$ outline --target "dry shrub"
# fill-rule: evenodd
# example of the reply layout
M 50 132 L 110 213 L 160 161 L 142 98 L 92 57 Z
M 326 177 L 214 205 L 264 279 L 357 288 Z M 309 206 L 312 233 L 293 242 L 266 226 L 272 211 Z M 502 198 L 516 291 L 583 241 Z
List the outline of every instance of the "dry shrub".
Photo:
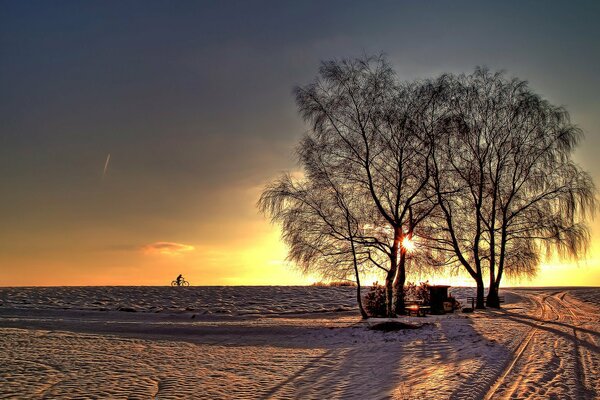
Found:
M 357 283 L 350 281 L 340 281 L 324 282 L 320 281 L 312 284 L 311 286 L 324 287 L 355 287 Z
M 372 317 L 387 317 L 386 306 L 386 290 L 385 286 L 377 284 L 379 282 L 374 282 L 365 296 L 364 301 L 364 306 L 367 313 Z
M 409 282 L 405 285 L 405 298 L 412 300 L 419 300 L 423 302 L 423 304 L 430 304 L 430 293 L 429 289 L 430 285 L 428 281 L 425 282 L 421 282 L 418 286 L 415 283 Z

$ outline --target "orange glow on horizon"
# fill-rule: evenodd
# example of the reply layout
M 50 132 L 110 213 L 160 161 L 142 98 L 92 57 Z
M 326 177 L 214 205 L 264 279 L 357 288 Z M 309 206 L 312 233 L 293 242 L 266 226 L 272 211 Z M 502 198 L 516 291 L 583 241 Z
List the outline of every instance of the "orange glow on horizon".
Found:
M 315 273 L 306 277 L 296 268 L 286 261 L 287 249 L 280 239 L 279 229 L 270 225 L 265 220 L 249 227 L 248 231 L 255 234 L 244 237 L 236 236 L 231 242 L 198 244 L 201 240 L 193 241 L 193 245 L 174 242 L 156 242 L 143 246 L 125 246 L 100 250 L 91 250 L 80 244 L 80 249 L 74 247 L 64 252 L 53 247 L 46 251 L 25 252 L 18 254 L 0 253 L 0 265 L 7 265 L 11 268 L 0 268 L 0 286 L 121 285 L 167 285 L 181 272 L 192 286 L 207 285 L 307 285 L 324 280 Z M 504 277 L 502 287 L 526 286 L 600 286 L 600 246 L 594 242 L 588 256 L 578 261 L 569 261 L 554 259 L 543 261 L 537 276 L 531 279 L 514 279 Z M 407 280 L 418 282 L 427 280 L 433 284 L 447 284 L 453 286 L 474 286 L 473 279 L 464 273 L 457 275 L 443 273 L 412 276 L 409 265 Z M 385 275 L 374 270 L 367 270 L 361 277 L 361 285 L 370 285 L 375 281 L 384 282 Z M 488 287 L 487 275 L 483 280 Z M 408 240 L 402 246 L 409 247 Z

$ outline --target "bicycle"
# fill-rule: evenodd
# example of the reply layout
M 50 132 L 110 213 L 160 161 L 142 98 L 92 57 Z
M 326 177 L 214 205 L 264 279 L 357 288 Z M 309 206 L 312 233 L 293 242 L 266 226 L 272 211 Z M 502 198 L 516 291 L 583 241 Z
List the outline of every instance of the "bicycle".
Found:
M 190 286 L 190 283 L 184 279 L 183 278 L 178 282 L 177 280 L 173 280 L 171 283 L 171 286 L 175 287 L 176 286 L 183 286 L 185 287 Z

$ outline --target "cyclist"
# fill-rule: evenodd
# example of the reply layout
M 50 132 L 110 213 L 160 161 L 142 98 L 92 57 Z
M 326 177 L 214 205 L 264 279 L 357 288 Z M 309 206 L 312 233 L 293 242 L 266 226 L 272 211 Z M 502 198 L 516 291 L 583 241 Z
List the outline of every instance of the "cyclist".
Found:
M 183 278 L 182 274 L 178 274 L 180 275 L 176 278 L 177 286 L 181 286 L 182 280 L 183 282 Z

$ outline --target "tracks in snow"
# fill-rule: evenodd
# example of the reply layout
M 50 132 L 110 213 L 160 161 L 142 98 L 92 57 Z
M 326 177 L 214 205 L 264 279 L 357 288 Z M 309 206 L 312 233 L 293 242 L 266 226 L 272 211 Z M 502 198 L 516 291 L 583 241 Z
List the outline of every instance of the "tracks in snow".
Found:
M 536 398 L 593 399 L 599 396 L 597 378 L 599 359 L 597 342 L 598 336 L 597 323 L 589 329 L 579 328 L 586 322 L 594 323 L 594 317 L 588 312 L 575 307 L 573 303 L 565 301 L 566 292 L 556 292 L 548 295 L 535 294 L 525 295 L 538 306 L 534 317 L 506 312 L 508 318 L 532 326 L 517 348 L 514 357 L 509 362 L 497 381 L 492 385 L 484 397 L 486 399 Z

